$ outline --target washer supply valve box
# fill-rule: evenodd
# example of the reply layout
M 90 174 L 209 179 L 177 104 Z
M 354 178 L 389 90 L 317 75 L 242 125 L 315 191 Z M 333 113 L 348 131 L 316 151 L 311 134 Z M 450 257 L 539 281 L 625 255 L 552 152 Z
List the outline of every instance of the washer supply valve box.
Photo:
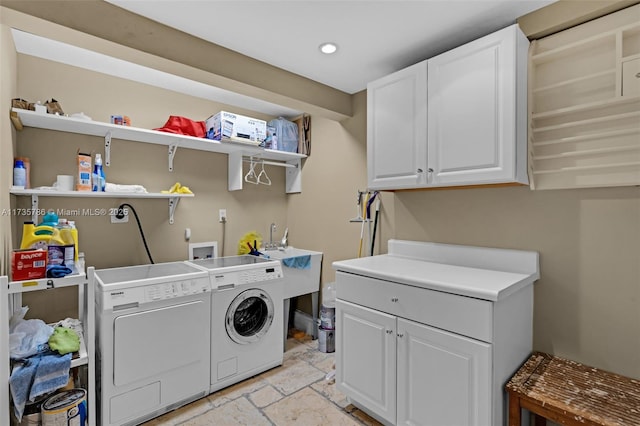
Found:
M 207 138 L 219 141 L 225 139 L 235 139 L 241 142 L 253 143 L 257 145 L 263 142 L 266 138 L 266 121 L 253 118 L 225 111 L 222 111 L 206 119 Z

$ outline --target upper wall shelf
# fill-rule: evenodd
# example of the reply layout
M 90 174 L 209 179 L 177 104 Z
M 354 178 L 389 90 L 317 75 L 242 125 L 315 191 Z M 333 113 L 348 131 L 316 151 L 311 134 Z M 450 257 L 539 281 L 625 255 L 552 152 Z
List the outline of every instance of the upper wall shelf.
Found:
M 16 114 L 23 126 L 88 135 L 103 137 L 105 141 L 105 164 L 110 165 L 110 146 L 112 138 L 168 146 L 169 171 L 173 171 L 173 159 L 178 147 L 225 154 L 229 155 L 229 176 L 228 189 L 232 191 L 242 189 L 243 176 L 242 171 L 242 158 L 245 156 L 285 163 L 296 167 L 288 167 L 286 173 L 286 185 L 287 193 L 301 192 L 301 160 L 307 155 L 266 149 L 258 147 L 230 142 L 223 142 L 183 135 L 173 134 L 159 131 L 81 119 L 50 114 L 43 114 L 28 110 L 13 108 L 11 113 Z
M 534 189 L 561 189 L 640 185 L 640 23 L 637 19 L 640 4 L 631 7 L 537 40 L 533 40 L 530 51 L 529 88 L 529 175 Z

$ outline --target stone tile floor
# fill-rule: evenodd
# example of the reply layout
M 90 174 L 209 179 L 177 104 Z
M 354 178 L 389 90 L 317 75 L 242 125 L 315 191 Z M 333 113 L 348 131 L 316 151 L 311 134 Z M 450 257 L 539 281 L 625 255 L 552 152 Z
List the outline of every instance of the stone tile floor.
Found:
M 255 426 L 266 425 L 283 426 L 287 425 L 320 426 L 332 425 L 358 426 L 362 425 L 376 426 L 381 424 L 349 403 L 344 395 L 337 391 L 333 380 L 326 380 L 326 375 L 334 368 L 334 354 L 318 352 L 318 341 L 305 336 L 299 339 L 289 338 L 287 341 L 283 365 L 227 388 L 223 389 L 183 407 L 147 422 L 143 426 L 202 426 L 209 425 L 224 426 L 247 425 Z

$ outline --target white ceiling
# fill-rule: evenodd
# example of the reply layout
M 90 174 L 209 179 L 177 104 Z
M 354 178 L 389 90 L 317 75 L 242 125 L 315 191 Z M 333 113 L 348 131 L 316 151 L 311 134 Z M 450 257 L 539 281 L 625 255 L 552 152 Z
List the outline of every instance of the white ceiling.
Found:
M 259 60 L 349 93 L 354 93 L 366 88 L 368 82 L 514 23 L 516 18 L 553 2 L 554 0 L 346 0 L 339 1 L 323 0 L 256 1 L 242 0 L 105 0 L 132 12 Z M 318 46 L 325 41 L 335 42 L 340 47 L 336 54 L 328 56 L 320 53 Z

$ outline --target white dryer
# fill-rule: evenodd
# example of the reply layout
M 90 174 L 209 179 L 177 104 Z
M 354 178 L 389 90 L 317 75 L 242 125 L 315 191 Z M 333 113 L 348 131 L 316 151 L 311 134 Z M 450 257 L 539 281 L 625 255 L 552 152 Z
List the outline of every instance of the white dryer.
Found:
M 97 283 L 96 296 L 98 379 L 98 424 L 105 426 L 135 425 L 207 395 L 209 390 L 210 346 L 210 320 L 211 294 L 208 274 L 186 262 L 172 262 L 159 264 L 97 270 L 95 274 Z
M 210 393 L 282 364 L 283 360 L 283 272 L 279 261 L 246 255 L 205 259 L 191 262 L 209 272 L 212 290 L 211 335 L 211 380 Z

